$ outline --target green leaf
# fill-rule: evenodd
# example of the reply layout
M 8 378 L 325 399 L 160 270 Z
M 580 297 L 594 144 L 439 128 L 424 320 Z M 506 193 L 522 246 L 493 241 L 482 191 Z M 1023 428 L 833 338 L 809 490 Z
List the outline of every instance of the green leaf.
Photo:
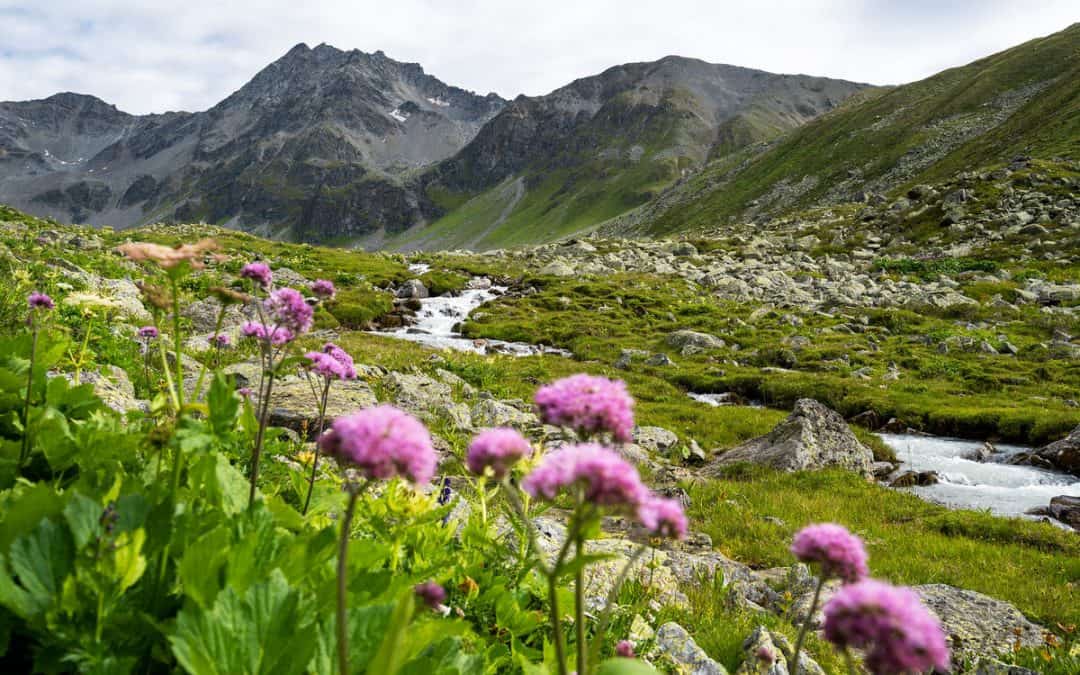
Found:
M 395 606 L 385 635 L 378 651 L 368 666 L 368 673 L 384 675 L 396 675 L 406 659 L 406 653 L 403 648 L 406 638 L 406 634 L 415 611 L 415 595 L 410 588 L 404 593 Z
M 191 469 L 189 480 L 200 492 L 201 496 L 213 505 L 222 509 L 226 514 L 233 515 L 246 509 L 249 485 L 247 479 L 231 464 L 226 456 L 220 453 L 208 453 L 200 456 Z
M 210 610 L 192 606 L 184 608 L 178 615 L 174 631 L 169 637 L 173 653 L 180 665 L 194 675 L 288 675 L 304 672 L 315 650 L 315 641 L 311 633 L 314 614 L 299 590 L 291 588 L 280 570 L 274 570 L 267 581 L 251 586 L 242 597 L 230 588 L 220 593 Z
M 39 483 L 32 486 L 19 486 L 11 492 L 5 493 L 0 501 L 0 553 L 7 553 L 13 541 L 25 534 L 32 532 L 43 519 L 61 515 L 64 504 L 63 498 L 49 483 Z
M 19 538 L 12 544 L 10 554 L 7 559 L 10 563 L 10 570 L 18 577 L 18 583 L 25 595 L 15 592 L 12 588 L 18 588 L 4 569 L 5 580 L 0 587 L 0 602 L 22 616 L 39 614 L 47 610 L 59 596 L 63 582 L 72 569 L 73 555 L 70 538 L 63 528 L 50 520 L 41 521 L 34 531 Z M 16 604 L 9 604 L 9 599 Z
M 64 509 L 64 516 L 73 537 L 76 549 L 80 549 L 87 545 L 91 540 L 101 535 L 103 531 L 100 522 L 103 511 L 102 506 L 93 500 L 74 491 Z
M 601 663 L 596 672 L 596 675 L 658 675 L 658 671 L 648 664 L 642 661 L 636 659 L 620 658 L 612 658 Z
M 113 577 L 117 584 L 116 593 L 119 595 L 136 583 L 145 571 L 147 564 L 146 558 L 142 554 L 142 549 L 147 535 L 144 530 L 140 529 L 133 532 L 126 532 L 117 537 L 112 557 Z

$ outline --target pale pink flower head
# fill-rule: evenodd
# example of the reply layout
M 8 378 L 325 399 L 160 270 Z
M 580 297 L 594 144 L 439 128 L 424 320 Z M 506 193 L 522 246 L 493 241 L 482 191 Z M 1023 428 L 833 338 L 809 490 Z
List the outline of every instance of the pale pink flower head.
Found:
M 846 583 L 855 583 L 868 575 L 867 556 L 862 540 L 840 525 L 828 523 L 807 526 L 795 534 L 790 550 L 795 557 L 806 563 L 818 563 L 821 567 L 821 573 L 825 578 L 836 577 L 841 579 Z
M 240 271 L 240 277 L 252 280 L 258 286 L 264 289 L 268 289 L 271 285 L 273 276 L 270 267 L 264 263 L 255 262 L 244 265 Z
M 230 346 L 232 341 L 229 335 L 225 334 L 218 334 L 213 336 L 212 342 L 216 348 L 220 349 L 224 349 Z
M 309 352 L 304 355 L 311 362 L 308 369 L 313 373 L 327 380 L 340 380 L 347 379 L 345 369 L 342 363 L 335 359 L 329 354 L 325 352 Z
M 32 310 L 51 310 L 55 308 L 55 303 L 49 295 L 36 291 L 30 293 L 27 300 L 29 308 Z
M 328 342 L 323 345 L 323 352 L 327 354 L 340 364 L 341 368 L 341 379 L 351 380 L 357 378 L 357 373 L 353 359 L 345 350 L 333 343 Z
M 651 496 L 638 506 L 637 515 L 639 521 L 649 532 L 655 536 L 684 540 L 688 530 L 688 521 L 680 503 L 676 500 Z
M 446 591 L 442 586 L 433 581 L 428 581 L 414 586 L 414 592 L 419 599 L 432 610 L 439 610 L 445 601 L 446 597 Z
M 540 465 L 522 480 L 522 489 L 534 497 L 552 500 L 560 493 L 567 492 L 573 494 L 576 489 L 583 489 L 585 500 L 597 505 L 634 510 L 649 497 L 649 491 L 641 481 L 636 469 L 614 451 L 596 444 L 567 445 L 546 456 Z
M 532 451 L 530 442 L 514 429 L 502 427 L 482 431 L 475 437 L 469 446 L 466 457 L 466 465 L 470 472 L 477 475 L 483 475 L 488 468 L 496 479 L 502 479 L 512 466 L 521 459 L 530 455 Z
M 319 279 L 312 283 L 310 287 L 311 292 L 318 298 L 322 300 L 330 300 L 334 298 L 336 294 L 336 289 L 333 283 L 329 280 Z
M 155 326 L 147 325 L 138 329 L 138 336 L 143 339 L 148 341 L 159 337 L 159 330 Z
M 261 340 L 265 340 L 267 336 L 267 332 L 266 328 L 263 324 L 249 321 L 242 325 L 240 330 L 243 337 Z
M 131 242 L 121 245 L 116 249 L 132 260 L 138 262 L 152 262 L 164 269 L 169 270 L 176 268 L 186 263 L 197 270 L 205 266 L 203 260 L 208 253 L 217 249 L 218 245 L 214 239 L 204 239 L 192 244 L 184 244 L 171 247 L 153 243 L 141 242 Z
M 871 672 L 880 675 L 898 675 L 906 673 L 922 673 L 935 669 L 946 672 L 950 667 L 950 657 L 944 634 L 938 621 L 925 607 L 916 593 L 909 588 L 895 587 L 883 582 L 869 579 L 841 587 L 825 606 L 823 630 L 827 640 L 842 648 L 853 647 L 866 651 L 865 664 Z
M 249 399 L 253 396 L 253 391 L 248 387 L 242 387 L 237 390 L 237 393 L 244 398 Z
M 295 337 L 292 331 L 287 328 L 279 326 L 269 329 L 264 324 L 248 321 L 241 326 L 241 333 L 242 337 L 254 339 L 267 342 L 272 345 L 277 346 L 283 345 L 292 341 Z
M 392 406 L 380 405 L 336 419 L 329 430 L 320 437 L 319 444 L 322 451 L 333 456 L 342 464 L 353 467 L 366 478 L 387 480 L 399 475 L 418 485 L 428 483 L 434 474 L 438 460 L 429 433 L 422 423 L 406 413 Z
M 264 303 L 264 308 L 276 326 L 287 329 L 294 335 L 300 335 L 305 333 L 311 328 L 314 314 L 312 307 L 308 305 L 302 294 L 291 288 L 279 288 L 271 293 Z
M 635 658 L 635 652 L 632 643 L 628 640 L 621 640 L 616 644 L 615 653 L 618 657 L 625 658 Z
M 607 432 L 620 442 L 629 442 L 634 424 L 632 408 L 634 401 L 627 391 L 624 382 L 585 374 L 577 374 L 557 381 L 538 390 L 534 399 L 541 419 L 547 424 L 569 427 L 580 433 L 595 434 Z

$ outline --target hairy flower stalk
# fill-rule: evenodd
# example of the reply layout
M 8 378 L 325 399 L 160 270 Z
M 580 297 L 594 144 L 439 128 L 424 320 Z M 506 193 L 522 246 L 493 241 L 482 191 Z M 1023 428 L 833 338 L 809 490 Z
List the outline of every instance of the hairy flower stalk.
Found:
M 26 391 L 24 401 L 22 421 L 23 425 L 23 433 L 18 464 L 17 466 L 21 468 L 28 458 L 31 446 L 31 433 L 29 417 L 33 383 L 33 376 L 36 358 L 39 330 L 38 314 L 52 310 L 55 306 L 53 301 L 48 295 L 38 292 L 33 292 L 28 297 L 29 314 L 27 320 L 31 333 L 31 345 L 30 349 Z
M 340 465 L 350 468 L 364 480 L 359 482 L 350 478 L 346 483 L 349 498 L 343 520 L 338 554 L 337 577 L 337 647 L 340 673 L 349 673 L 348 660 L 347 607 L 347 564 L 348 542 L 357 499 L 374 480 L 388 480 L 399 476 L 417 485 L 429 483 L 434 474 L 437 460 L 429 433 L 422 423 L 399 409 L 386 405 L 380 405 L 336 419 L 329 430 L 320 436 L 318 443 L 323 451 L 334 457 Z
M 818 606 L 823 585 L 831 578 L 839 578 L 846 584 L 858 583 L 868 574 L 867 557 L 862 541 L 840 525 L 826 523 L 808 526 L 796 533 L 790 550 L 801 562 L 818 565 L 819 570 L 818 579 L 810 607 L 798 634 L 792 659 L 791 672 L 797 673 L 802 648 L 811 623 Z

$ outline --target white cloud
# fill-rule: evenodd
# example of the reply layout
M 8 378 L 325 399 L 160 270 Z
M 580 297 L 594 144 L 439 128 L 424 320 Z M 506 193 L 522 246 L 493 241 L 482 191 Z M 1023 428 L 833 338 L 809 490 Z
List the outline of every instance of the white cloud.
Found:
M 430 73 L 451 84 L 510 97 L 519 93 L 540 94 L 618 63 L 649 60 L 673 53 L 779 72 L 800 72 L 878 83 L 907 82 L 1063 28 L 1080 18 L 1074 0 L 849 0 L 730 2 L 698 0 L 554 0 L 542 3 L 513 0 L 269 0 L 241 3 L 201 0 L 174 3 L 109 0 L 42 0 L 35 4 L 4 4 L 0 1 L 0 100 L 34 99 L 67 90 L 93 94 L 134 113 L 205 109 L 222 99 L 299 41 L 372 51 L 380 49 L 398 60 L 419 62 Z

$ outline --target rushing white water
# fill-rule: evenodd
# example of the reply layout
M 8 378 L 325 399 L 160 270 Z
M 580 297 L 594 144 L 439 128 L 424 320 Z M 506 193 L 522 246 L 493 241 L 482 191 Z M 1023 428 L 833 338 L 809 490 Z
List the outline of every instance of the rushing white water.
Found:
M 1028 466 L 1008 465 L 999 461 L 1008 456 L 1029 449 L 1010 445 L 996 445 L 999 454 L 984 463 L 963 458 L 983 445 L 979 442 L 952 438 L 902 434 L 879 434 L 887 445 L 894 450 L 904 469 L 938 472 L 940 483 L 930 486 L 911 488 L 919 495 L 931 501 L 955 507 L 989 510 L 997 514 L 1011 516 L 1023 515 L 1028 509 L 1047 506 L 1052 497 L 1060 495 L 1080 496 L 1080 479 L 1067 474 Z
M 730 393 L 706 393 L 688 392 L 688 396 L 692 399 L 698 402 L 703 403 L 711 407 L 722 407 L 744 405 L 738 396 L 734 396 Z M 751 400 L 744 404 L 749 407 L 759 408 L 764 407 L 760 402 Z
M 504 286 L 490 286 L 486 288 L 472 288 L 462 291 L 459 295 L 432 297 L 419 300 L 420 308 L 416 313 L 414 323 L 410 326 L 387 330 L 379 333 L 437 348 L 478 353 L 503 353 L 518 356 L 525 356 L 544 353 L 571 356 L 569 351 L 523 343 L 494 340 L 476 340 L 464 337 L 454 329 L 466 319 L 471 312 L 482 305 L 500 296 L 508 289 Z M 411 271 L 422 274 L 429 268 L 422 264 L 409 265 Z

